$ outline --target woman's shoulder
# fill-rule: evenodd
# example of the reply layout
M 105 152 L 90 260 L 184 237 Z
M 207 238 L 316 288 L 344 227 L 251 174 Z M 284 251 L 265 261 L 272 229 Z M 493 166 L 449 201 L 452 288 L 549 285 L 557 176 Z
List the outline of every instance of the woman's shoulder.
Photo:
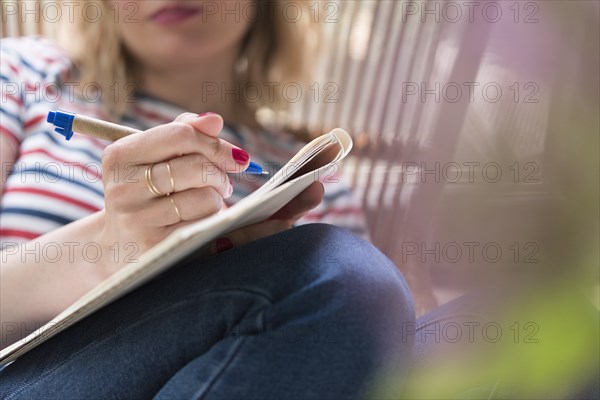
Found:
M 2 74 L 5 75 L 36 76 L 38 80 L 42 80 L 53 75 L 64 71 L 71 68 L 71 61 L 66 51 L 59 46 L 54 40 L 40 36 L 25 36 L 21 37 L 12 37 L 0 39 L 0 49 L 2 64 Z

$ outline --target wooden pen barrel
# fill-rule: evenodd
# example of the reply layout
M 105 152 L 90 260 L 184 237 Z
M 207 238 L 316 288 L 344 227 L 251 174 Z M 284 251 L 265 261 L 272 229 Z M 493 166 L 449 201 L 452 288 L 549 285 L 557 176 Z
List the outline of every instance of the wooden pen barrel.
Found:
M 129 135 L 142 132 L 141 131 L 131 128 L 104 121 L 101 121 L 78 114 L 74 120 L 72 128 L 73 131 L 106 140 L 115 141 Z

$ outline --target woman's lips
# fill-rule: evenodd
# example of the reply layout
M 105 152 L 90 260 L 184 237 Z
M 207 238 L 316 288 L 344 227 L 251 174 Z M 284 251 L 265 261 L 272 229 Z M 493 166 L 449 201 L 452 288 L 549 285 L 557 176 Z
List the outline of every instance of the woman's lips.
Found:
M 179 23 L 187 20 L 202 12 L 202 8 L 196 8 L 181 6 L 173 6 L 164 8 L 158 11 L 151 16 L 151 20 L 159 24 L 164 25 L 171 25 Z

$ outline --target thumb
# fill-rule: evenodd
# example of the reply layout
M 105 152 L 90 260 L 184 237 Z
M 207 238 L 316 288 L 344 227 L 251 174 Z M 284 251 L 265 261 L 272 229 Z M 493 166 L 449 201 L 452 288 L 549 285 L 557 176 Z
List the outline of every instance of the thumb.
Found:
M 219 114 L 213 113 L 198 114 L 190 113 L 183 113 L 176 118 L 175 121 L 187 123 L 203 134 L 213 137 L 217 137 L 222 130 L 224 125 L 223 118 Z

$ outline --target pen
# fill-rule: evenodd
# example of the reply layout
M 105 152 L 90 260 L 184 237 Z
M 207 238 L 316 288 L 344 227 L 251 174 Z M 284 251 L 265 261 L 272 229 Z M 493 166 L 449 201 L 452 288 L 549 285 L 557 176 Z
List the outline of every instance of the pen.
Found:
M 105 140 L 115 141 L 129 135 L 134 134 L 142 132 L 141 131 L 128 127 L 97 119 L 77 114 L 57 110 L 48 112 L 47 121 L 55 126 L 55 131 L 64 136 L 69 141 L 75 132 Z M 250 162 L 249 167 L 244 172 L 250 174 L 269 174 L 261 166 L 254 162 Z

